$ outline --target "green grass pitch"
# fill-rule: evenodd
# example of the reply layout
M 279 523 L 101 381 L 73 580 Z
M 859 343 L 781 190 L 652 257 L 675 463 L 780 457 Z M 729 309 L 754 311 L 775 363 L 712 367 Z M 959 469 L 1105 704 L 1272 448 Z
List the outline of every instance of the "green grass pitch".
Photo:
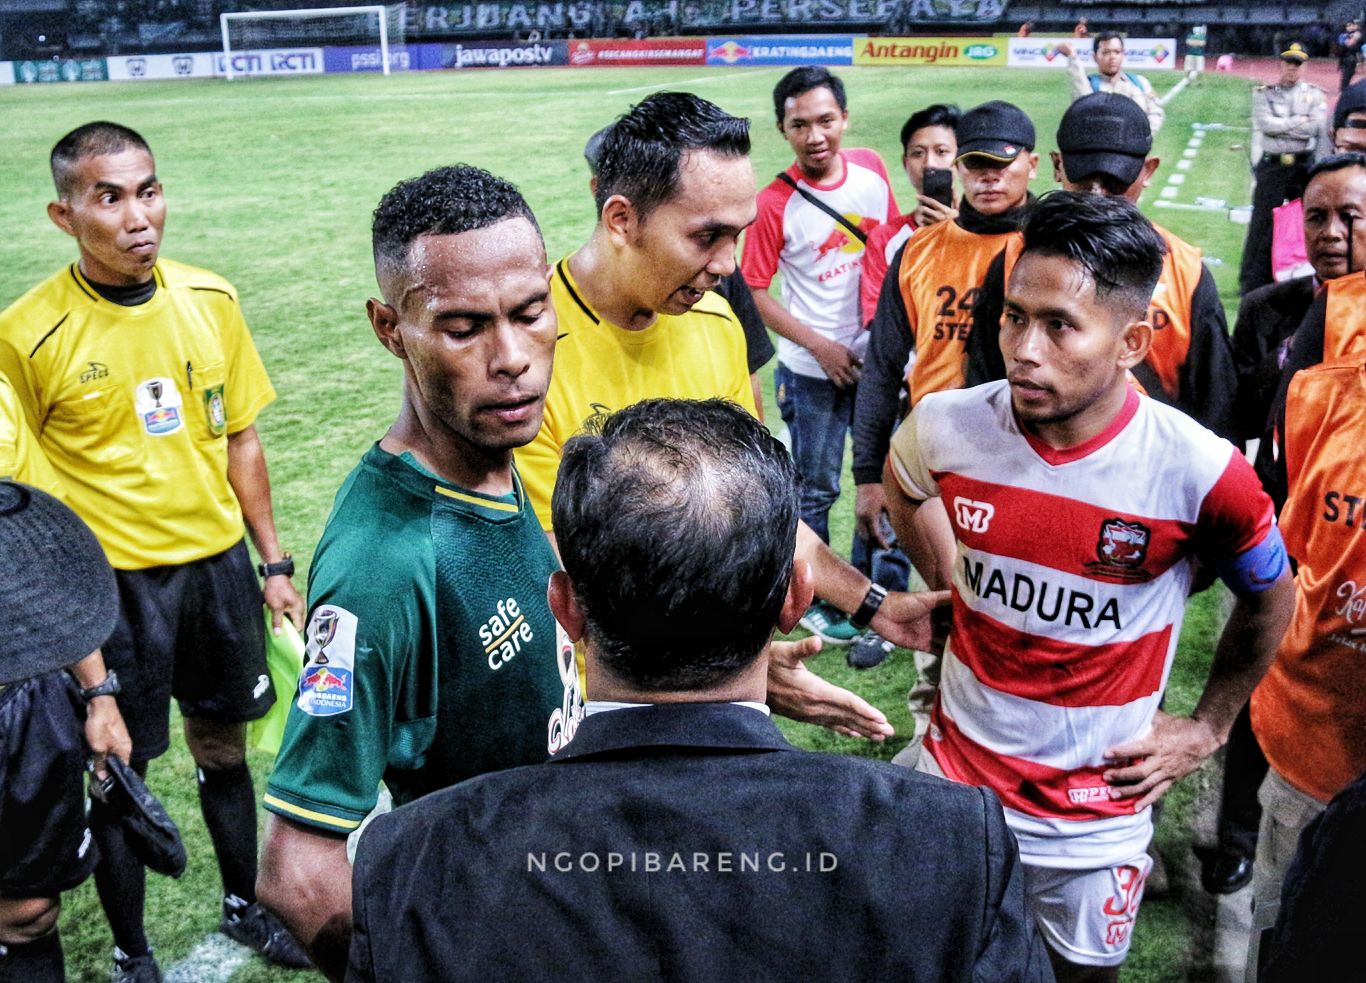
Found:
M 784 69 L 679 68 L 586 71 L 569 69 L 284 79 L 15 86 L 0 91 L 7 138 L 0 145 L 0 170 L 6 175 L 0 222 L 11 231 L 0 246 L 0 308 L 75 256 L 73 246 L 43 215 L 52 193 L 45 166 L 52 143 L 72 126 L 103 117 L 140 129 L 154 148 L 170 207 L 164 255 L 210 268 L 233 281 L 280 397 L 258 420 L 270 465 L 279 534 L 305 571 L 341 478 L 391 421 L 398 406 L 401 366 L 374 341 L 363 308 L 375 290 L 368 243 L 368 216 L 382 194 L 400 179 L 458 160 L 485 167 L 518 183 L 541 221 L 552 261 L 586 239 L 594 219 L 581 152 L 586 137 L 652 90 L 690 89 L 753 121 L 754 164 L 761 183 L 791 162 L 788 149 L 774 128 L 770 91 Z M 1176 96 L 1155 146 L 1164 163 L 1143 205 L 1159 222 L 1206 249 L 1231 316 L 1236 306 L 1236 270 L 1244 229 L 1219 214 L 1151 207 L 1196 123 L 1222 123 L 1231 128 L 1209 133 L 1175 200 L 1216 197 L 1234 204 L 1248 201 L 1247 122 L 1250 82 L 1212 76 Z M 911 111 L 938 100 L 971 106 L 993 97 L 1014 100 L 1036 120 L 1043 159 L 1034 191 L 1055 187 L 1047 154 L 1068 94 L 1063 74 L 1025 70 L 845 68 L 852 119 L 845 145 L 874 147 L 888 163 L 903 206 L 912 196 L 897 167 L 899 126 Z M 179 883 L 151 876 L 146 924 L 164 968 L 171 966 L 217 925 L 218 874 L 198 810 L 190 761 L 180 742 L 152 768 L 150 780 L 184 830 L 191 854 L 190 870 Z M 1190 961 L 1193 886 L 1179 879 L 1172 899 L 1146 903 L 1124 978 L 1144 981 L 1182 978 Z M 105 979 L 111 942 L 89 882 L 66 896 L 63 929 L 72 980 Z M 1171 684 L 1168 708 L 1188 711 L 1198 694 L 1223 616 L 1213 593 L 1193 600 Z M 855 675 L 837 652 L 816 657 L 814 668 L 859 692 L 890 714 L 900 733 L 911 730 L 903 699 L 914 675 L 909 656 L 900 652 L 877 670 Z M 1157 842 L 1173 861 L 1189 854 L 1191 782 L 1172 794 Z M 878 747 L 844 739 L 807 726 L 789 725 L 786 732 L 803 746 L 889 759 L 906 738 Z M 831 519 L 834 543 L 847 551 L 852 524 L 852 494 L 844 495 Z M 273 971 L 254 959 L 233 977 L 238 982 L 313 978 Z M 770 366 L 763 371 L 768 420 L 775 421 Z M 270 763 L 257 755 L 253 761 L 259 793 Z M 1153 76 L 1161 92 L 1176 82 L 1174 72 Z

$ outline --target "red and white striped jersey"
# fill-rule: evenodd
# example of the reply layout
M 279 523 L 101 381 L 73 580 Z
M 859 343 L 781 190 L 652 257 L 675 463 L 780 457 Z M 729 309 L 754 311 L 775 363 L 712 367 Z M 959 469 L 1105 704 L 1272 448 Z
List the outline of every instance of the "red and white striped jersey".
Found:
M 958 538 L 953 580 L 953 626 L 926 748 L 949 778 L 992 788 L 1001 799 L 1025 861 L 1047 867 L 1090 868 L 1115 864 L 1144 850 L 1152 832 L 1148 810 L 1135 814 L 1134 799 L 1115 800 L 1103 779 L 1105 750 L 1147 733 L 1166 684 L 1197 559 L 1219 568 L 1262 543 L 1272 531 L 1273 511 L 1250 466 L 1232 445 L 1174 409 L 1130 391 L 1124 408 L 1105 431 L 1078 447 L 1056 451 L 1022 430 L 1013 413 L 1008 382 L 927 395 L 893 438 L 889 461 L 902 489 L 916 501 L 941 496 Z

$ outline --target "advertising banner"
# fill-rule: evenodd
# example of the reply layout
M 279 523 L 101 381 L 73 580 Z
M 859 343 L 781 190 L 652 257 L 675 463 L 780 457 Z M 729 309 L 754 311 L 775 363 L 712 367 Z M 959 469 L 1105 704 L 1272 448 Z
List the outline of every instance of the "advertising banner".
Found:
M 568 42 L 569 52 L 569 64 L 580 67 L 601 66 L 650 66 L 679 65 L 700 66 L 706 64 L 707 48 L 705 38 L 661 38 L 636 40 L 577 40 Z
M 324 70 L 329 73 L 376 72 L 382 71 L 380 46 L 376 45 L 355 45 L 351 46 L 332 46 L 324 48 Z M 425 44 L 391 45 L 389 51 L 390 71 L 412 71 L 442 68 L 440 44 Z
M 1008 46 L 1007 64 L 1011 67 L 1066 69 L 1067 58 L 1057 51 L 1057 45 L 1065 43 L 1074 47 L 1081 62 L 1088 72 L 1096 70 L 1089 39 L 1029 37 L 1003 39 Z M 1125 51 L 1124 70 L 1168 70 L 1176 68 L 1176 40 L 1172 38 L 1125 38 Z
M 210 52 L 167 54 L 135 56 L 115 56 L 107 58 L 108 78 L 112 80 L 159 80 L 185 78 L 209 78 L 215 76 L 215 54 Z
M 408 4 L 407 28 L 411 36 L 452 36 L 518 31 L 590 31 L 599 36 L 610 36 L 617 27 L 644 27 L 653 34 L 703 35 L 747 30 L 755 26 L 780 29 L 810 25 L 865 29 L 877 23 L 893 33 L 914 33 L 923 23 L 993 23 L 1002 19 L 1008 0 L 598 0 L 562 0 L 558 2 L 519 0 L 471 0 L 467 2 Z M 653 25 L 664 25 L 668 31 L 651 30 Z
M 441 45 L 441 68 L 501 68 L 563 66 L 569 63 L 567 42 L 561 41 L 527 43 L 497 42 Z
M 884 66 L 889 65 L 923 66 L 928 65 L 957 66 L 1006 66 L 1007 52 L 1003 41 L 993 38 L 953 37 L 903 38 L 855 38 L 853 64 L 858 65 Z
M 4 61 L 0 61 L 0 85 L 11 85 L 15 83 L 15 76 L 12 62 Z
M 710 65 L 802 65 L 813 64 L 831 66 L 853 64 L 854 40 L 851 36 L 819 35 L 805 35 L 791 36 L 773 35 L 760 37 L 720 37 L 707 40 L 706 63 Z
M 323 48 L 298 48 L 294 49 L 283 49 L 234 51 L 231 55 L 234 76 L 264 76 L 321 74 L 324 69 Z M 226 76 L 226 68 L 223 53 L 214 53 L 214 75 Z
M 21 61 L 13 63 L 15 82 L 23 84 L 88 81 L 100 81 L 108 78 L 105 58 L 88 58 L 86 59 L 49 59 L 38 61 Z

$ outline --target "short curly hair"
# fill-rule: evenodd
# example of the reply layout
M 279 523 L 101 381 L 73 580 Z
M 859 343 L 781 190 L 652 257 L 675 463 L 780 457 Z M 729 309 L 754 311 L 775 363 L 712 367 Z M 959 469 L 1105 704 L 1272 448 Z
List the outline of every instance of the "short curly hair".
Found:
M 402 268 L 414 241 L 424 235 L 451 235 L 486 228 L 511 218 L 524 218 L 540 233 L 539 226 L 526 200 L 514 185 L 480 168 L 464 163 L 431 170 L 420 176 L 401 182 L 383 196 L 373 215 L 372 246 L 377 275 L 381 278 Z

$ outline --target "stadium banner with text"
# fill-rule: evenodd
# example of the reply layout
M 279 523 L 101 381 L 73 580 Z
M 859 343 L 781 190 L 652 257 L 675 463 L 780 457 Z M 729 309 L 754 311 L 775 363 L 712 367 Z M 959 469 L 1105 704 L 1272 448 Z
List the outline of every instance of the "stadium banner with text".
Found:
M 0 61 L 0 85 L 13 85 L 15 82 L 15 76 L 12 62 L 6 61 Z
M 105 58 L 84 58 L 80 59 L 48 59 L 36 61 L 26 60 L 13 63 L 14 78 L 17 83 L 26 84 L 89 81 L 104 81 L 108 76 Z
M 707 50 L 706 40 L 702 38 L 658 38 L 637 40 L 625 39 L 618 40 L 596 39 L 568 41 L 569 65 L 581 67 L 626 66 L 654 66 L 675 65 L 698 66 L 706 64 Z
M 510 31 L 589 31 L 602 36 L 621 26 L 632 34 L 637 27 L 655 35 L 670 33 L 701 35 L 760 26 L 780 28 L 812 24 L 864 28 L 873 24 L 886 24 L 894 33 L 911 33 L 919 23 L 993 23 L 1002 20 L 1008 0 L 598 0 L 562 0 L 558 2 L 530 2 L 526 0 L 481 0 L 477 2 L 408 4 L 405 23 L 409 36 L 453 36 Z
M 1068 59 L 1057 50 L 1057 46 L 1064 43 L 1073 46 L 1083 66 L 1090 72 L 1095 68 L 1091 41 L 1087 39 L 1035 37 L 1009 39 L 1007 64 L 1011 67 L 1066 69 Z M 1124 70 L 1169 70 L 1177 67 L 1175 38 L 1130 38 L 1124 40 L 1125 53 Z
M 1005 46 L 1000 40 L 980 37 L 861 37 L 854 40 L 853 64 L 876 66 L 900 65 L 917 66 L 935 65 L 952 66 L 1006 66 L 1007 54 Z
M 329 73 L 382 72 L 382 55 L 379 45 L 354 45 L 350 46 L 330 46 L 324 48 L 324 70 Z M 443 68 L 441 44 L 433 43 L 420 44 L 392 45 L 389 50 L 389 66 L 391 71 L 415 71 Z
M 772 35 L 759 37 L 720 37 L 707 40 L 706 63 L 710 65 L 806 65 L 811 64 L 833 66 L 853 64 L 854 40 L 851 36 L 833 35 L 802 35 L 794 36 Z
M 231 53 L 233 74 L 239 76 L 264 76 L 321 74 L 324 70 L 323 48 L 292 48 L 280 49 L 235 51 Z M 224 55 L 219 52 L 214 54 L 214 75 L 227 76 Z
M 501 68 L 563 66 L 569 64 L 568 43 L 563 41 L 522 43 L 508 42 L 479 42 L 441 45 L 441 67 L 458 69 L 469 68 Z
M 109 80 L 160 80 L 184 78 L 210 78 L 215 76 L 215 54 L 210 52 L 166 54 L 134 56 L 111 56 L 106 58 Z

